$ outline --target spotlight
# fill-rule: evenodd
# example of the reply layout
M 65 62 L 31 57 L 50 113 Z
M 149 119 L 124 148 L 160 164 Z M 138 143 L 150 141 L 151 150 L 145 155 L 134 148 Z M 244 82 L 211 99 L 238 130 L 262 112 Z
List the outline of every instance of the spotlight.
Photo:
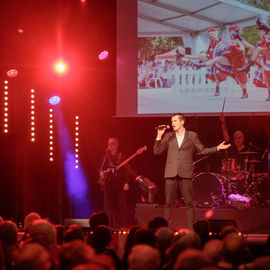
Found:
M 52 105 L 56 105 L 60 103 L 61 99 L 59 96 L 54 96 L 49 99 L 49 103 Z
M 18 75 L 18 71 L 16 69 L 12 69 L 7 71 L 7 75 L 9 78 L 13 78 L 17 76 Z
M 54 68 L 55 72 L 59 74 L 59 75 L 63 74 L 67 71 L 67 67 L 66 63 L 60 60 L 61 61 L 57 61 L 54 65 Z
M 108 58 L 109 54 L 109 52 L 105 50 L 101 52 L 98 57 L 100 61 L 101 60 L 102 61 Z

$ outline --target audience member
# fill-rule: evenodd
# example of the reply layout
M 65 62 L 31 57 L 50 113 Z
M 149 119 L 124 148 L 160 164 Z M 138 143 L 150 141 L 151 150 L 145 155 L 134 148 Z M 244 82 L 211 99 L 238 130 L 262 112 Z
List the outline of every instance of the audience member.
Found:
M 89 221 L 90 231 L 94 231 L 99 225 L 103 225 L 108 226 L 109 224 L 109 219 L 107 214 L 103 211 L 98 211 L 100 212 L 95 212 L 90 216 Z
M 44 219 L 39 219 L 41 220 L 35 220 L 33 223 L 29 233 L 29 238 L 27 242 L 32 242 L 41 244 L 50 254 L 53 264 L 56 265 L 57 263 L 59 248 L 57 245 L 57 241 L 56 230 L 53 224 L 48 221 Z
M 162 227 L 158 229 L 155 234 L 156 240 L 156 246 L 159 251 L 160 255 L 161 263 L 162 266 L 165 263 L 166 259 L 165 252 L 172 244 L 174 240 L 174 235 L 172 230 L 166 227 Z
M 185 234 L 175 242 L 173 244 L 168 250 L 168 261 L 164 267 L 164 269 L 172 269 L 173 265 L 174 265 L 179 254 L 190 248 L 196 249 L 200 249 L 201 247 L 201 242 L 200 238 L 198 234 L 194 232 L 190 232 Z
M 92 246 L 94 249 L 96 254 L 105 254 L 109 256 L 114 260 L 114 264 L 116 268 L 117 269 L 121 269 L 121 261 L 118 256 L 114 250 L 109 248 L 108 246 L 110 243 L 112 239 L 112 235 L 110 230 L 107 226 L 101 225 L 97 227 L 93 233 L 92 238 Z
M 200 236 L 202 248 L 204 246 L 206 242 L 210 239 L 209 234 L 210 230 L 210 226 L 208 220 L 206 219 L 202 219 L 195 221 L 193 224 L 193 230 Z
M 65 243 L 70 242 L 77 239 L 82 240 L 84 243 L 85 237 L 84 231 L 82 227 L 76 224 L 71 224 L 68 229 L 65 231 L 64 236 L 64 241 Z
M 155 233 L 157 229 L 161 228 L 162 227 L 168 227 L 168 223 L 166 219 L 162 217 L 155 217 L 154 219 L 150 220 L 148 224 L 148 228 L 152 230 Z
M 1 217 L 3 216 L 0 216 L 0 223 L 1 225 L 4 221 L 5 220 Z
M 58 260 L 59 258 L 59 270 L 70 270 L 77 265 L 90 263 L 91 261 L 94 257 L 94 251 L 91 247 L 84 243 L 80 240 L 75 240 L 68 243 L 66 243 L 60 248 L 59 253 Z
M 39 214 L 35 212 L 31 212 L 25 216 L 24 223 L 24 230 L 25 234 L 24 235 L 23 240 L 26 239 L 29 235 L 29 233 L 32 227 L 34 221 L 36 220 L 40 220 L 41 218 Z
M 0 243 L 1 241 L 4 256 L 4 260 L 5 266 L 7 270 L 12 269 L 13 261 L 13 253 L 17 248 L 17 235 L 18 231 L 17 226 L 14 222 L 10 221 L 4 221 L 0 226 Z
M 29 243 L 25 245 L 22 248 L 18 249 L 14 256 L 14 270 L 48 270 L 50 269 L 52 265 L 50 259 L 49 253 L 47 251 L 44 247 L 37 243 Z
M 222 240 L 228 235 L 231 233 L 235 233 L 238 234 L 239 232 L 239 231 L 236 227 L 231 225 L 228 225 L 222 228 L 220 233 L 220 237 Z
M 254 260 L 252 270 L 269 270 L 270 266 L 270 256 L 262 256 L 264 257 L 260 257 Z
M 203 248 L 203 252 L 209 261 L 212 266 L 217 266 L 218 262 L 221 260 L 222 254 L 222 249 L 223 243 L 221 240 L 217 239 L 213 239 L 211 240 L 210 240 L 205 244 Z
M 104 265 L 97 263 L 93 262 L 93 263 L 86 264 L 82 264 L 74 267 L 74 268 L 71 269 L 73 270 L 109 270 L 109 268 L 105 265 Z
M 204 256 L 203 252 L 200 250 L 191 248 L 184 251 L 178 255 L 176 262 L 173 269 L 176 270 L 199 270 L 204 267 L 208 267 L 209 265 L 208 261 L 207 260 Z
M 129 265 L 129 269 L 132 270 L 155 270 L 159 269 L 160 265 L 160 259 L 158 250 L 146 244 L 141 244 L 133 246 L 130 254 L 128 258 Z
M 144 228 L 142 227 L 135 232 L 134 237 L 134 244 L 145 244 L 149 245 L 153 247 L 155 246 L 155 236 L 153 232 L 149 229 L 145 227 Z
M 130 227 L 127 238 L 125 244 L 125 248 L 122 260 L 122 266 L 123 270 L 127 270 L 128 268 L 128 257 L 134 244 L 134 234 L 135 234 L 137 230 L 141 228 L 142 227 L 138 225 L 134 225 Z
M 223 241 L 222 256 L 222 260 L 218 263 L 218 267 L 222 269 L 236 269 L 242 264 L 247 263 L 247 251 L 246 246 L 242 237 L 235 233 L 230 233 L 225 237 Z

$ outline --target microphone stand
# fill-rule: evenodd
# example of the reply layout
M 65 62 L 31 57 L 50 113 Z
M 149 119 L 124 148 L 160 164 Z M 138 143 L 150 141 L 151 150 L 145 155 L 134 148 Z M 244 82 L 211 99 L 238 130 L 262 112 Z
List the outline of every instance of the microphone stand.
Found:
M 106 160 L 108 156 L 108 151 L 106 151 L 106 152 L 103 159 L 101 166 L 99 170 L 100 173 L 101 169 L 102 171 Z

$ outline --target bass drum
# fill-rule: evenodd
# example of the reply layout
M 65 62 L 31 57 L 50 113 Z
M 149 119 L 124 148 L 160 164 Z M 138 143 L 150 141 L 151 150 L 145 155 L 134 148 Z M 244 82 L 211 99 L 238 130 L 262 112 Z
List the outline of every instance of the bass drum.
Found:
M 223 185 L 223 180 L 221 176 L 213 173 L 199 173 L 193 180 L 193 189 L 195 205 L 198 207 L 210 207 L 220 206 L 225 203 L 225 191 Z

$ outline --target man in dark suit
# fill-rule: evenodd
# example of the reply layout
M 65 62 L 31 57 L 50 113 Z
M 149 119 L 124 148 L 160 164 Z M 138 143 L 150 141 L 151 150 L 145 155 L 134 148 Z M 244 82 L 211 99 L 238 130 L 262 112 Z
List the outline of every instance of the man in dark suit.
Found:
M 154 154 L 160 154 L 167 149 L 167 157 L 164 177 L 165 179 L 165 198 L 166 202 L 165 209 L 165 217 L 171 225 L 172 217 L 172 209 L 177 196 L 177 185 L 180 189 L 184 198 L 184 202 L 187 210 L 187 219 L 188 227 L 192 230 L 192 224 L 195 218 L 193 197 L 192 182 L 194 168 L 193 167 L 193 154 L 195 151 L 206 155 L 218 152 L 220 150 L 229 148 L 230 144 L 225 145 L 225 141 L 215 147 L 209 148 L 205 148 L 199 140 L 197 133 L 185 130 L 184 126 L 185 118 L 183 114 L 180 113 L 172 115 L 171 122 L 173 131 L 167 133 L 162 137 L 166 130 L 166 126 L 162 128 L 158 128 L 156 140 L 154 144 Z

